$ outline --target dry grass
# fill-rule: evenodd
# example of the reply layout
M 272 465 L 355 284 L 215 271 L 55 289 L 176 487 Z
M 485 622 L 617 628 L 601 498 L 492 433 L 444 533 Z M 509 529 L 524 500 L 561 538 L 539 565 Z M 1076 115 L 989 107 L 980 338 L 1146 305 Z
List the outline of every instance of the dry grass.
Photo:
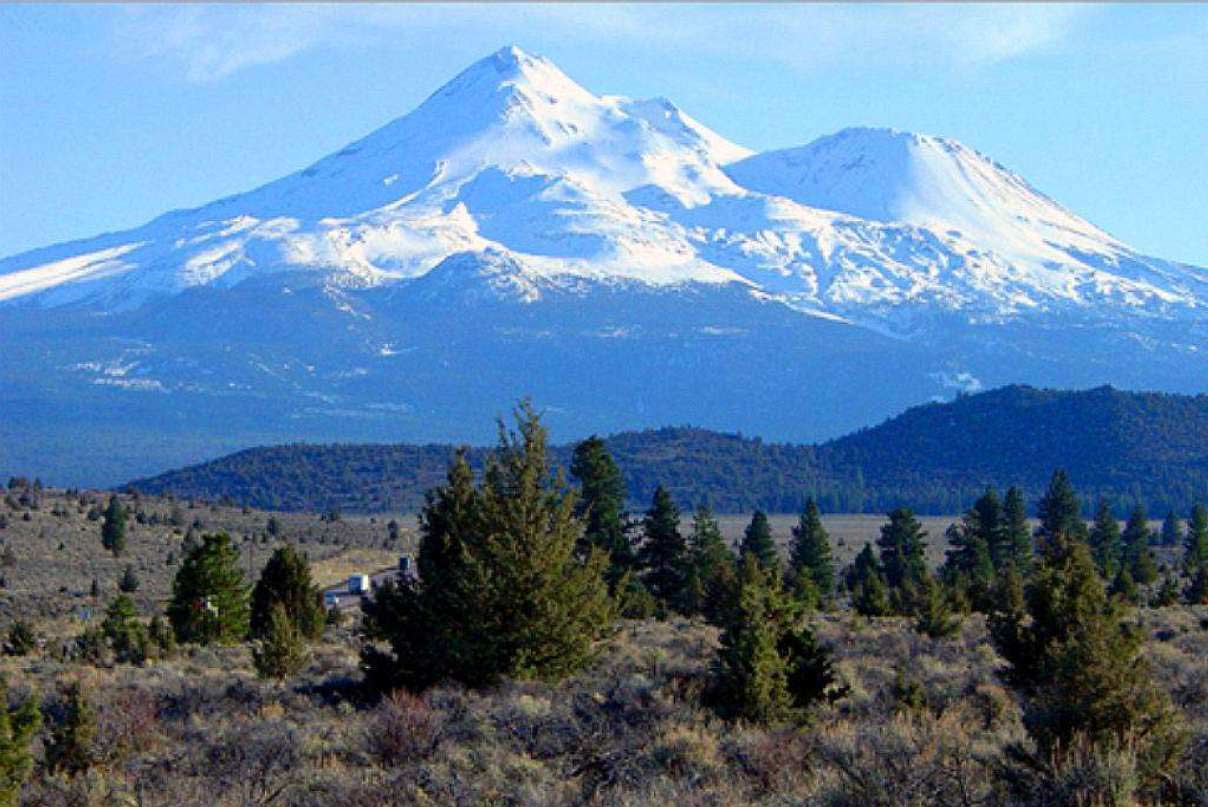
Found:
M 345 582 L 349 576 L 358 573 L 368 574 L 397 566 L 401 550 L 391 550 L 372 548 L 353 547 L 344 549 L 329 557 L 310 563 L 313 580 L 321 588 L 329 588 Z

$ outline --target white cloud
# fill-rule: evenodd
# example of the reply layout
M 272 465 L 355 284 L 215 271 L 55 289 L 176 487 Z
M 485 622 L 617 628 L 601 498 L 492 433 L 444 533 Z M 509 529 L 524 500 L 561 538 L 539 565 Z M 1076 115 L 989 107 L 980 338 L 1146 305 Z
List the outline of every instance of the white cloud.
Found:
M 279 62 L 314 48 L 427 45 L 437 36 L 455 46 L 468 40 L 519 41 L 522 45 L 536 38 L 574 44 L 658 48 L 679 54 L 777 63 L 794 70 L 865 64 L 941 64 L 968 68 L 998 63 L 1061 45 L 1090 11 L 1086 6 L 1026 5 L 891 5 L 887 6 L 619 5 L 372 5 L 269 4 L 205 6 L 151 6 L 128 9 L 115 20 L 114 37 L 123 54 L 173 66 L 190 82 L 216 81 L 245 68 Z

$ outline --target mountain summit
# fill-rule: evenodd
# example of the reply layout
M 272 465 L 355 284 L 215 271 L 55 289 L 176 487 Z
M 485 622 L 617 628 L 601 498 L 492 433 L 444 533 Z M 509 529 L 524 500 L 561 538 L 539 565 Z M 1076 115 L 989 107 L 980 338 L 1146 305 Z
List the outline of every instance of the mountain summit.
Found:
M 667 99 L 636 100 L 590 93 L 545 59 L 508 46 L 468 67 L 411 112 L 292 175 L 194 209 L 171 212 L 135 229 L 47 247 L 0 260 L 0 325 L 21 344 L 0 356 L 0 380 L 29 411 L 81 407 L 85 398 L 147 422 L 182 424 L 190 446 L 205 444 L 215 412 L 228 404 L 247 435 L 369 437 L 392 427 L 391 438 L 456 438 L 451 401 L 473 422 L 525 392 L 546 393 L 574 430 L 650 425 L 650 419 L 737 428 L 795 440 L 828 436 L 940 393 L 987 383 L 1100 384 L 1194 391 L 1208 319 L 1208 271 L 1139 254 L 1034 189 L 1025 180 L 955 140 L 890 130 L 849 129 L 798 148 L 755 154 L 703 126 Z M 758 389 L 755 402 L 736 403 L 724 380 Z M 595 391 L 601 366 L 625 382 L 608 394 Z M 126 477 L 155 468 L 121 468 Z

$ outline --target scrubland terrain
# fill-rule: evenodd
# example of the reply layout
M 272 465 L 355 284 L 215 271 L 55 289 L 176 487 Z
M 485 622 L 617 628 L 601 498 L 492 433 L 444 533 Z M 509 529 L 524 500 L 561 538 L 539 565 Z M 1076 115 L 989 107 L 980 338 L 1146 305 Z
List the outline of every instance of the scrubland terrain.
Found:
M 136 665 L 73 659 L 64 646 L 85 627 L 81 607 L 105 608 L 127 563 L 141 579 L 134 596 L 143 617 L 160 611 L 187 531 L 229 531 L 255 574 L 277 539 L 295 542 L 309 554 L 318 582 L 338 581 L 350 568 L 393 559 L 414 547 L 414 519 L 398 517 L 400 537 L 389 539 L 388 520 L 275 514 L 277 538 L 267 535 L 269 513 L 163 499 L 124 500 L 149 523 L 131 519 L 126 552 L 116 560 L 100 546 L 99 523 L 86 515 L 103 497 L 42 491 L 37 509 L 5 510 L 3 617 L 27 619 L 39 637 L 36 650 L 0 660 L 12 704 L 37 691 L 42 699 L 43 726 L 33 745 L 34 769 L 20 801 L 30 805 L 206 805 L 650 804 L 983 805 L 1024 803 L 1015 791 L 1038 772 L 1010 750 L 1027 742 L 1016 697 L 1000 678 L 1003 666 L 980 615 L 967 617 L 955 637 L 936 640 L 919 634 L 908 617 L 862 618 L 847 610 L 814 614 L 809 621 L 819 639 L 833 649 L 836 669 L 849 692 L 834 704 L 821 706 L 807 725 L 772 727 L 723 720 L 701 703 L 717 647 L 718 630 L 694 619 L 622 621 L 586 670 L 558 684 L 508 681 L 482 692 L 449 685 L 375 699 L 361 685 L 355 617 L 327 627 L 300 673 L 278 684 L 257 678 L 248 647 L 185 647 L 165 658 Z M 1182 805 L 1208 804 L 1208 607 L 1176 606 L 1136 611 L 1157 681 L 1178 709 L 1189 740 L 1170 782 Z M 95 718 L 88 770 L 72 775 L 48 772 L 41 749 L 68 711 L 68 687 L 75 682 L 85 693 Z M 1068 761 L 1030 803 L 1077 803 L 1088 782 L 1126 781 L 1132 774 L 1127 753 Z M 846 563 L 882 523 L 873 517 L 828 517 L 839 563 Z M 931 559 L 938 562 L 945 519 L 930 519 Z M 723 520 L 727 541 L 741 534 L 744 519 Z M 775 516 L 772 528 L 782 541 L 791 523 Z M 94 577 L 103 594 L 90 596 Z

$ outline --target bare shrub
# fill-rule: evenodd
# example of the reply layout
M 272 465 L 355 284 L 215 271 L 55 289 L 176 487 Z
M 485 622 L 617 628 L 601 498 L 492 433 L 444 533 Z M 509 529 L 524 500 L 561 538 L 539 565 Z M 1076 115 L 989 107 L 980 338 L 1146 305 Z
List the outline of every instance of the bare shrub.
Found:
M 394 766 L 414 760 L 426 759 L 435 751 L 440 741 L 444 715 L 434 711 L 419 697 L 403 690 L 397 690 L 384 697 L 374 710 L 366 730 L 366 742 L 369 753 L 383 765 Z

